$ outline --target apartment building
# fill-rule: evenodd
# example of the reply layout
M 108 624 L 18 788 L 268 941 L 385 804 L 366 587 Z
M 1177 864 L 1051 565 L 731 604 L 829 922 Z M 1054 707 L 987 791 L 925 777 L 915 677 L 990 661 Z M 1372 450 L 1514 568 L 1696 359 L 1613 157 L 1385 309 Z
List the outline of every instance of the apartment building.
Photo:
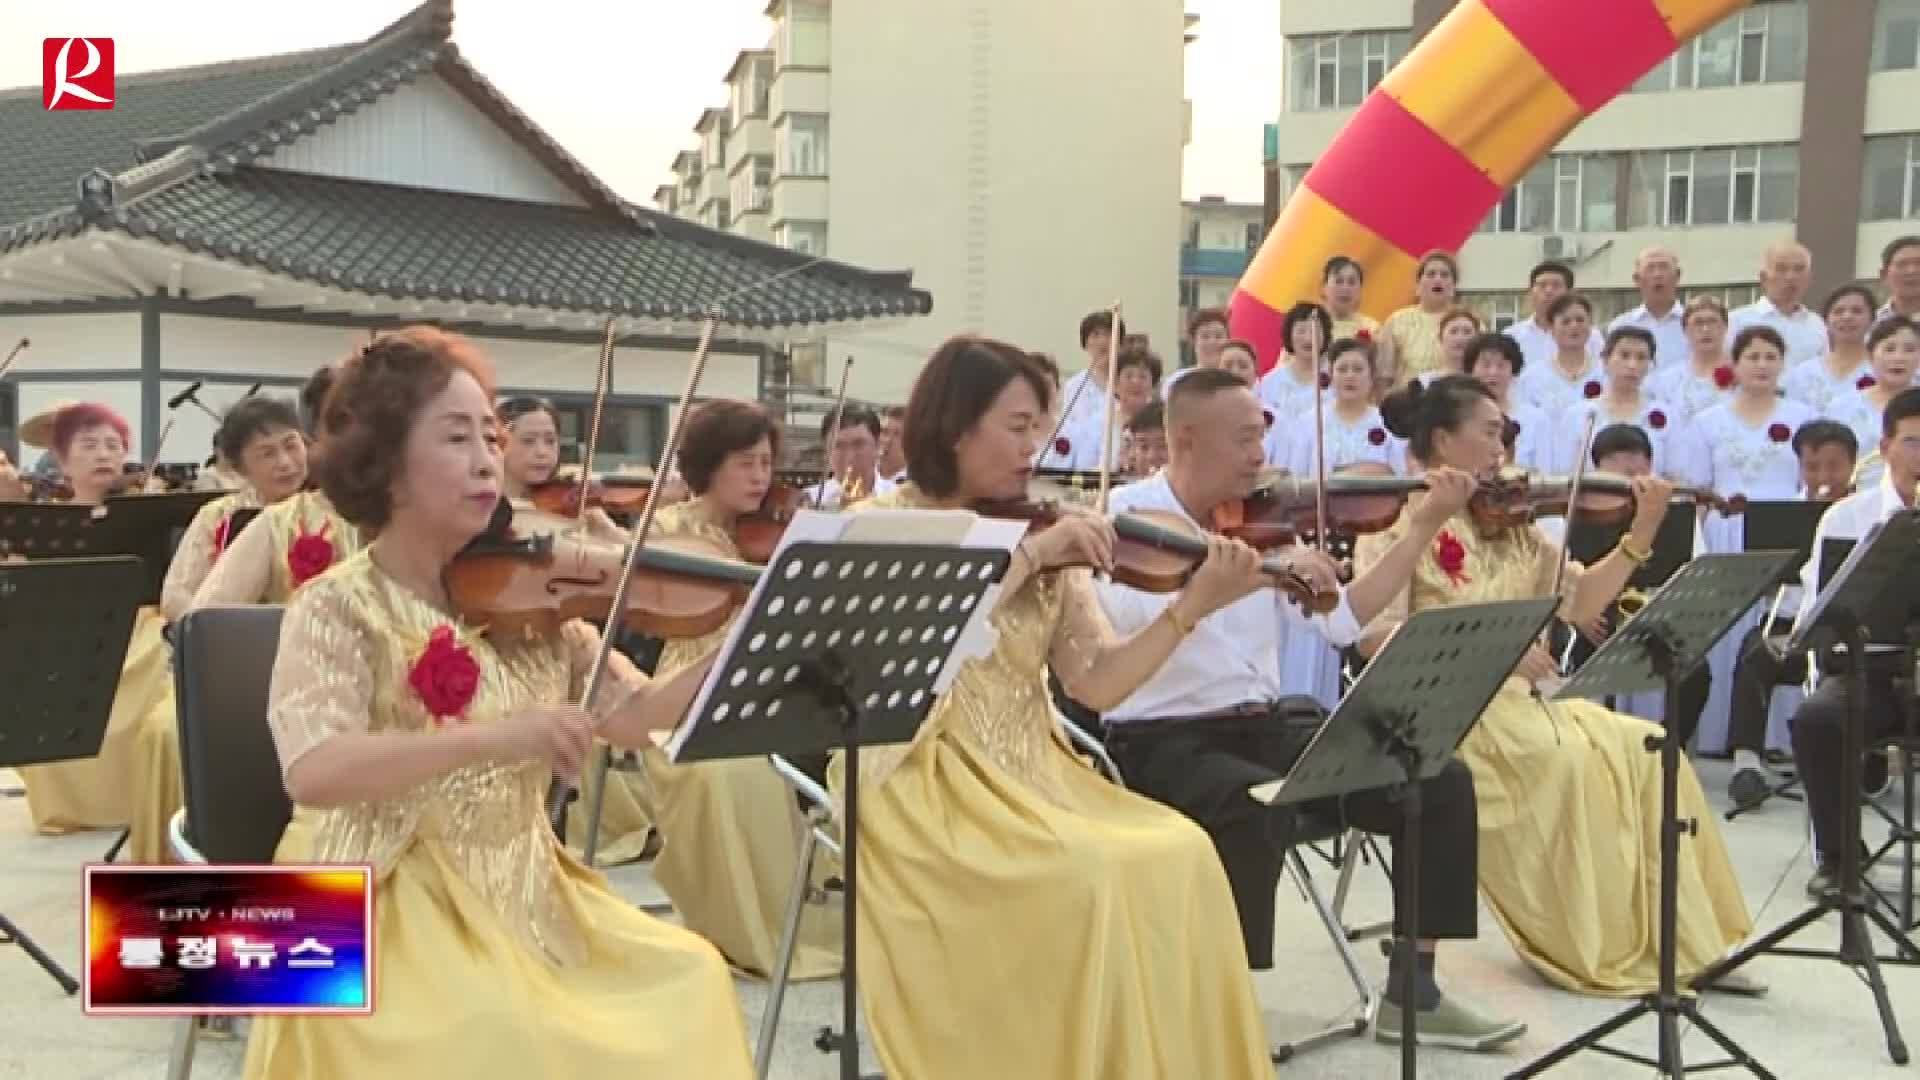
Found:
M 1527 315 L 1526 272 L 1538 261 L 1555 257 L 1575 267 L 1581 286 L 1606 316 L 1638 304 L 1630 279 L 1634 255 L 1648 243 L 1665 242 L 1682 260 L 1684 292 L 1716 292 L 1733 304 L 1751 300 L 1762 249 L 1774 239 L 1796 237 L 1814 252 L 1816 294 L 1848 280 L 1878 278 L 1881 248 L 1891 238 L 1920 228 L 1920 0 L 1759 0 L 1685 44 L 1632 88 L 1580 124 L 1505 197 L 1464 246 L 1462 295 L 1502 324 Z M 1282 7 L 1284 105 L 1268 149 L 1268 188 L 1279 205 L 1395 62 L 1452 7 L 1453 0 L 1289 0 Z
M 791 351 L 793 383 L 819 386 L 836 384 L 844 356 L 855 356 L 849 393 L 868 400 L 902 401 L 930 348 L 956 332 L 979 331 L 1052 352 L 1070 372 L 1082 365 L 1076 326 L 1085 312 L 1121 301 L 1128 321 L 1172 357 L 1179 339 L 1177 265 L 1170 255 L 1182 238 L 1180 168 L 1190 117 L 1184 98 L 1183 50 L 1193 23 L 1178 0 L 1129 0 L 1123 18 L 1101 0 L 969 0 L 965 3 L 904 5 L 876 0 L 771 0 L 769 40 L 740 53 L 726 74 L 727 104 L 703 112 L 654 201 L 659 210 L 840 262 L 908 267 L 935 299 L 931 316 L 798 343 Z
M 1226 307 L 1233 291 L 1265 235 L 1268 218 L 1262 204 L 1230 202 L 1221 196 L 1210 195 L 1182 203 L 1182 235 L 1179 253 L 1179 319 L 1183 337 L 1182 353 L 1189 351 L 1184 338 L 1188 319 L 1197 309 Z

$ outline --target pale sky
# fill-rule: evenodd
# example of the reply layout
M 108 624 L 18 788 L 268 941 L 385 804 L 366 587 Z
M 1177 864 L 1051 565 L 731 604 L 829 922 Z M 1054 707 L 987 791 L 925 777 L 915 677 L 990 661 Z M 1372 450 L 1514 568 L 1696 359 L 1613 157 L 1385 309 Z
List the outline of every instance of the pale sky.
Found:
M 624 197 L 649 205 L 654 187 L 666 181 L 674 154 L 692 145 L 692 127 L 702 109 L 726 103 L 723 76 L 738 50 L 765 46 L 769 32 L 764 0 L 702 0 L 673 4 L 657 0 L 455 0 L 454 40 L 466 58 L 543 128 Z M 114 37 L 118 70 L 122 74 L 362 41 L 413 7 L 409 0 L 328 0 L 292 5 L 251 0 L 92 0 L 77 4 L 0 0 L 0 88 L 39 84 L 42 38 L 78 35 Z M 1194 133 L 1184 164 L 1184 195 L 1216 194 L 1251 203 L 1262 198 L 1261 125 L 1274 119 L 1280 101 L 1278 0 L 1186 0 L 1186 10 L 1200 16 L 1197 41 L 1187 49 L 1187 88 L 1194 105 Z

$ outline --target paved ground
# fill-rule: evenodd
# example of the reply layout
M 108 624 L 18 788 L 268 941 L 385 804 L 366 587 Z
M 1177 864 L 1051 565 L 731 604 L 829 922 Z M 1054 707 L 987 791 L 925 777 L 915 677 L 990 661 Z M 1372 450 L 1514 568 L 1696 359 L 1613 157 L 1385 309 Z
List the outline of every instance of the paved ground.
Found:
M 1852 1080 L 1915 1075 L 1890 1065 L 1869 994 L 1852 972 L 1832 962 L 1775 957 L 1750 967 L 1773 991 L 1759 1001 L 1709 995 L 1707 1014 L 1781 1078 L 1844 1075 Z M 19 950 L 0 945 L 0 1077 L 118 1080 L 162 1077 L 171 1027 L 167 1021 L 86 1018 Z M 1619 1002 L 1582 998 L 1549 988 L 1520 962 L 1488 918 L 1479 941 L 1446 949 L 1441 960 L 1443 984 L 1492 1010 L 1519 1016 L 1532 1026 L 1526 1038 L 1499 1054 L 1482 1056 L 1435 1050 L 1423 1055 L 1421 1073 L 1433 1078 L 1499 1077 L 1617 1010 Z M 22 800 L 0 797 L 0 909 L 32 933 L 61 960 L 76 965 L 80 954 L 79 881 L 81 865 L 100 856 L 109 840 L 103 833 L 53 839 L 30 836 Z M 1352 993 L 1316 919 L 1288 883 L 1279 906 L 1280 973 L 1261 994 L 1272 1028 L 1296 1035 L 1333 1019 Z M 1798 804 L 1777 803 L 1725 827 L 1742 884 L 1761 928 L 1770 928 L 1804 907 L 1802 885 L 1807 875 L 1804 817 Z M 784 1011 L 773 1075 L 795 1079 L 835 1077 L 833 1060 L 812 1049 L 814 1032 L 839 1014 L 837 983 L 813 983 L 794 988 Z M 1286 1078 L 1388 1077 L 1398 1070 L 1395 1050 L 1368 1040 L 1345 1040 L 1307 1053 L 1277 1069 Z M 1911 1040 L 1920 1046 L 1920 969 L 1896 968 L 1888 973 L 1894 1004 Z M 1376 869 L 1362 868 L 1348 911 L 1357 921 L 1388 913 L 1386 882 Z M 1581 1054 L 1549 1075 L 1573 1077 L 1642 1076 L 1652 1071 L 1600 1055 Z M 208 1079 L 238 1076 L 238 1043 L 203 1043 L 195 1075 Z M 639 902 L 659 897 L 645 867 L 633 865 L 610 874 L 620 892 Z M 738 982 L 749 1024 L 757 1027 L 765 996 L 761 983 Z M 1616 1044 L 1643 1052 L 1653 1047 L 1653 1028 L 1644 1021 L 1630 1027 Z M 1710 793 L 1724 791 L 1726 765 L 1705 761 L 1699 768 Z M 1358 950 L 1364 972 L 1378 981 L 1386 965 L 1369 943 Z M 1826 946 L 1838 939 L 1832 920 L 1800 938 L 1802 944 Z M 1704 1035 L 1689 1033 L 1684 1049 L 1704 1059 L 1710 1048 Z M 13 777 L 0 770 L 0 788 L 14 786 Z M 1319 870 L 1330 893 L 1333 874 Z

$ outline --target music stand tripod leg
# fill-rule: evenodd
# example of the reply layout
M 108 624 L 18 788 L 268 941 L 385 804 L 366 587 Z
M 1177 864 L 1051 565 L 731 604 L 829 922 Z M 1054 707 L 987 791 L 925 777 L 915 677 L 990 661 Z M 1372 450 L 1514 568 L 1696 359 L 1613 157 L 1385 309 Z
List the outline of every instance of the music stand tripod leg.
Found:
M 1418 1005 L 1417 987 L 1419 924 L 1420 827 L 1422 811 L 1421 752 L 1409 735 L 1406 715 L 1385 715 L 1372 719 L 1373 735 L 1383 752 L 1399 765 L 1404 776 L 1397 793 L 1402 805 L 1404 850 L 1396 848 L 1397 912 L 1401 933 L 1395 949 L 1395 960 L 1400 964 L 1398 993 L 1401 1013 L 1401 1073 L 1403 1080 L 1412 1080 L 1417 1075 Z
M 61 986 L 67 995 L 71 996 L 77 993 L 78 983 L 48 954 L 29 936 L 5 915 L 0 913 L 0 944 L 17 944 L 52 978 Z
M 811 690 L 825 707 L 837 711 L 845 733 L 843 756 L 844 817 L 841 837 L 843 898 L 842 1027 L 840 1032 L 823 1031 L 817 1044 L 839 1052 L 841 1080 L 859 1080 L 857 945 L 857 862 L 860 779 L 861 711 L 850 690 L 852 671 L 838 651 L 829 648 L 815 659 L 802 663 L 799 686 Z

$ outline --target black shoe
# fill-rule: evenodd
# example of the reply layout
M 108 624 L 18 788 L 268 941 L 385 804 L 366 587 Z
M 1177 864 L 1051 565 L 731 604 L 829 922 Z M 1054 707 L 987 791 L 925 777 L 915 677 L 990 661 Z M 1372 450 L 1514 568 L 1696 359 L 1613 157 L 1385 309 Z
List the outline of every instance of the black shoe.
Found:
M 1862 782 L 1863 797 L 1870 799 L 1877 799 L 1887 794 L 1892 786 L 1888 759 L 1884 750 L 1875 750 L 1866 756 L 1863 763 Z
M 1771 788 L 1763 771 L 1757 768 L 1746 767 L 1735 770 L 1728 783 L 1728 796 L 1738 809 L 1749 810 L 1765 801 L 1771 793 Z
M 1806 893 L 1811 900 L 1820 901 L 1837 890 L 1837 868 L 1823 865 L 1809 879 L 1806 886 Z

